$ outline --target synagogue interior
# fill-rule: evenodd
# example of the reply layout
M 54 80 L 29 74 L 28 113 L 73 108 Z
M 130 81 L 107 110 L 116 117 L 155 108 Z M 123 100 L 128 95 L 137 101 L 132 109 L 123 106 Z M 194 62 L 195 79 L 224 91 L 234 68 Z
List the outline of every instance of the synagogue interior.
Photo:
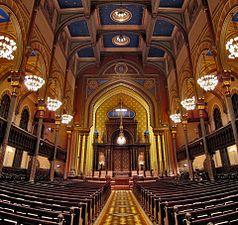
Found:
M 0 0 L 0 225 L 108 225 L 113 224 L 140 225 L 238 225 L 238 0 L 230 0 L 46 0 Z

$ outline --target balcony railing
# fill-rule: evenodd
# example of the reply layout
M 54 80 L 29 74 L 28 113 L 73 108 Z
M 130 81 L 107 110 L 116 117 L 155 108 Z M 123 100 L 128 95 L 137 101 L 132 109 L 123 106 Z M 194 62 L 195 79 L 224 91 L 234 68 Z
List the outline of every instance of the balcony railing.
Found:
M 236 143 L 235 142 L 232 127 L 230 122 L 229 124 L 214 131 L 206 136 L 206 139 L 208 147 L 208 151 L 212 154 L 214 154 L 216 150 L 218 150 L 232 145 Z M 188 147 L 191 160 L 197 156 L 204 154 L 204 150 L 202 138 L 201 138 L 189 143 Z M 186 155 L 185 146 L 183 146 L 178 149 L 177 154 L 177 160 L 180 161 L 186 159 Z M 236 129 L 238 126 L 238 118 L 236 121 Z
M 8 142 L 8 145 L 18 149 L 23 150 L 29 153 L 29 155 L 33 155 L 35 153 L 36 141 L 37 140 L 36 136 L 12 124 L 10 131 Z M 53 158 L 54 152 L 54 145 L 53 143 L 49 143 L 44 140 L 41 140 L 39 154 L 42 156 L 46 157 L 50 160 L 54 159 Z M 4 134 L 5 132 L 7 121 L 4 119 L 0 117 L 0 144 L 2 143 Z M 64 161 L 66 161 L 66 151 L 58 146 L 57 151 L 57 160 Z

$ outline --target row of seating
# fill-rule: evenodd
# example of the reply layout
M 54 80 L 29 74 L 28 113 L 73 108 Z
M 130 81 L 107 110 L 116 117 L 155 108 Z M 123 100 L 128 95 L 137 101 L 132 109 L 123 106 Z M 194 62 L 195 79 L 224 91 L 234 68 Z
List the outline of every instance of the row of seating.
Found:
M 233 225 L 238 224 L 238 180 L 229 181 L 203 182 L 194 182 L 163 179 L 161 179 L 156 182 L 146 182 L 135 181 L 133 188 L 133 192 L 142 205 L 142 206 L 155 224 L 170 225 L 180 225 L 184 224 L 191 225 L 213 225 L 211 224 Z
M 37 225 L 41 224 L 74 225 L 85 225 L 92 224 L 98 215 L 103 205 L 109 196 L 111 189 L 109 182 L 105 183 L 67 181 L 59 183 L 60 182 L 37 183 L 0 181 L 0 224 L 9 225 Z

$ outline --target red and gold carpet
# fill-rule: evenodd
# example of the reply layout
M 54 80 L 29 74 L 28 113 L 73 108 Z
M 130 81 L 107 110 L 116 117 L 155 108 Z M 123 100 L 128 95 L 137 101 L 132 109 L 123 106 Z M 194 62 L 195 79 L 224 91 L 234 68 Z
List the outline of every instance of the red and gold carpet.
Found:
M 139 204 L 133 195 L 131 191 L 121 190 L 117 190 L 119 191 L 113 191 L 97 221 L 96 220 L 95 225 L 143 225 L 152 224 L 139 205 Z

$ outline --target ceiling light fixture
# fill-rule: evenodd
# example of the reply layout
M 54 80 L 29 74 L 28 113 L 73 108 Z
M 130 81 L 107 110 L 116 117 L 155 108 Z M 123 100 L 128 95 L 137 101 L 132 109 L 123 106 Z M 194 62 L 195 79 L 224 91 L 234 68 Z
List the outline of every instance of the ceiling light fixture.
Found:
M 64 114 L 61 116 L 61 120 L 62 124 L 69 124 L 73 118 L 73 116 L 68 114 Z
M 44 79 L 35 75 L 26 75 L 24 81 L 25 86 L 26 86 L 29 91 L 38 91 L 45 83 Z
M 128 36 L 120 34 L 121 35 L 117 35 L 113 37 L 112 42 L 114 45 L 120 46 L 124 46 L 129 44 L 130 42 L 130 38 Z
M 3 35 L 0 35 L 0 58 L 4 58 L 8 60 L 12 60 L 14 59 L 14 55 L 13 54 L 16 49 L 17 49 L 16 42 L 13 40 Z
M 195 97 L 193 96 L 192 98 L 188 98 L 183 100 L 182 102 L 181 100 L 181 105 L 187 110 L 194 110 L 196 106 L 195 101 Z
M 47 102 L 47 106 L 48 110 L 53 111 L 57 111 L 55 110 L 59 109 L 62 104 L 62 102 L 56 99 L 52 99 L 48 97 Z
M 209 65 L 206 65 L 205 53 L 203 53 L 203 61 L 202 59 L 200 65 L 200 70 L 199 72 L 201 77 L 199 78 L 198 78 L 197 82 L 201 88 L 205 90 L 206 91 L 210 91 L 214 90 L 218 83 L 218 79 L 216 75 L 212 74 L 208 74 L 202 75 L 202 64 L 204 61 L 205 65 L 204 71 L 206 71 L 206 69 L 207 69 Z
M 125 23 L 131 20 L 132 16 L 132 13 L 128 10 L 124 8 L 120 7 L 121 8 L 118 8 L 112 11 L 110 15 L 110 18 L 115 22 L 121 23 Z
M 181 114 L 180 113 L 177 113 L 170 115 L 170 119 L 175 123 L 180 123 L 181 121 Z
M 126 139 L 124 135 L 123 129 L 122 118 L 122 112 L 124 112 L 122 109 L 122 99 L 121 102 L 121 106 L 120 110 L 121 108 L 120 113 L 120 125 L 119 127 L 120 131 L 119 135 L 117 139 L 117 144 L 122 145 L 126 144 Z

